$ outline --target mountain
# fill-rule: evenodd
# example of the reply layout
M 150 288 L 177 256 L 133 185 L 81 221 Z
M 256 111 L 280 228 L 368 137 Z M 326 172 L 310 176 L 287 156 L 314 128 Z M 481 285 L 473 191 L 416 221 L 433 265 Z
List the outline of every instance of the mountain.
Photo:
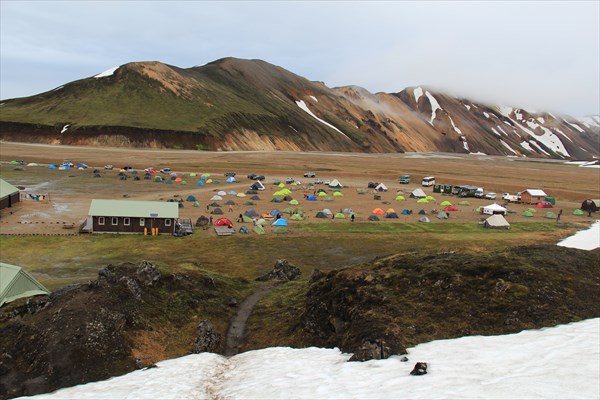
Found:
M 92 77 L 71 82 L 53 90 L 30 97 L 5 100 L 0 104 L 0 138 L 4 140 L 89 145 L 110 145 L 159 148 L 163 147 L 205 150 L 290 150 L 368 152 L 394 152 L 417 151 L 471 153 L 549 158 L 589 159 L 599 155 L 600 117 L 592 116 L 580 121 L 568 116 L 558 116 L 502 106 L 487 105 L 455 97 L 424 87 L 408 88 L 398 93 L 371 93 L 357 86 L 329 88 L 323 83 L 311 81 L 265 61 L 225 58 L 200 66 L 185 69 L 157 62 L 132 62 Z

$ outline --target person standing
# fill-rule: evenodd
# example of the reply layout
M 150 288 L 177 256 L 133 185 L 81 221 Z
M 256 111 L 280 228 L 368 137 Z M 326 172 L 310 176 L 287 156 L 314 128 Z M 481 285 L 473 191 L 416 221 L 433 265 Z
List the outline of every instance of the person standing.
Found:
M 557 215 L 556 222 L 559 222 L 561 216 L 563 211 L 564 210 L 560 209 Z

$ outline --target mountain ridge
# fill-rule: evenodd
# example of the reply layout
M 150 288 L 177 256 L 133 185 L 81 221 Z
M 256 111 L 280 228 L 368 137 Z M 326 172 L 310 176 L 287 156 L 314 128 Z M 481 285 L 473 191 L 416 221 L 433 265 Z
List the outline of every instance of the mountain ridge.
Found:
M 114 145 L 137 147 L 164 147 L 206 150 L 287 150 L 362 152 L 378 152 L 433 151 L 563 159 L 591 159 L 599 156 L 600 118 L 593 116 L 582 122 L 568 116 L 529 112 L 518 108 L 484 104 L 439 92 L 427 86 L 410 87 L 395 93 L 372 93 L 361 87 L 352 85 L 330 88 L 321 82 L 312 81 L 263 60 L 246 60 L 228 57 L 199 66 L 184 68 L 153 61 L 127 63 L 97 75 L 67 83 L 55 89 L 29 97 L 3 100 L 0 109 L 1 140 L 71 144 Z

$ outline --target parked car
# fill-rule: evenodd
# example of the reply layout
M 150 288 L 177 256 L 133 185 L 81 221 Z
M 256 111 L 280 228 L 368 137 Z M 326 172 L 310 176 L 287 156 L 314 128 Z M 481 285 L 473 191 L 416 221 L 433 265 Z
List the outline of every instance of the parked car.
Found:
M 258 180 L 262 181 L 265 180 L 265 176 L 261 175 L 257 175 L 255 179 Z
M 324 181 L 325 186 L 326 185 L 328 185 L 332 182 L 328 179 Z
M 256 179 L 258 175 L 253 173 L 248 175 L 247 174 L 247 178 L 251 180 L 256 180 Z
M 316 178 L 318 179 L 315 179 L 314 183 L 317 184 L 323 184 L 323 180 L 320 178 Z
M 172 172 L 171 168 L 163 168 L 159 170 L 161 171 L 160 172 L 164 174 L 170 174 Z
M 488 193 L 484 196 L 484 198 L 489 200 L 493 200 L 497 198 L 497 194 L 492 192 Z
M 236 175 L 236 173 L 234 172 L 226 172 L 225 171 L 224 176 L 233 177 L 237 176 Z
M 112 170 L 113 169 L 113 165 L 112 164 L 108 164 L 104 166 L 104 169 L 108 170 Z
M 286 185 L 287 184 L 290 184 L 294 182 L 294 179 L 290 177 L 287 177 L 285 180 Z
M 312 178 L 316 176 L 316 173 L 311 171 L 312 172 L 306 172 L 304 173 L 304 177 Z
M 120 169 L 126 170 L 124 171 L 128 171 L 133 170 L 133 167 L 131 166 L 124 166 Z
M 378 182 L 368 182 L 368 188 L 376 188 L 379 184 Z
M 62 165 L 64 166 L 73 167 L 74 165 L 71 161 L 67 160 L 63 160 Z
M 88 168 L 88 165 L 84 163 L 78 163 L 75 165 L 79 168 Z

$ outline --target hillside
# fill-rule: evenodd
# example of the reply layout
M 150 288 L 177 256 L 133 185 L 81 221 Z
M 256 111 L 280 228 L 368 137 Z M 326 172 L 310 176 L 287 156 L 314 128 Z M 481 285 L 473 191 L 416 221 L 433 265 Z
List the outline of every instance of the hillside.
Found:
M 600 118 L 593 116 L 579 122 L 571 117 L 529 112 L 516 108 L 481 104 L 420 87 L 406 89 L 398 93 L 371 93 L 357 86 L 330 88 L 319 82 L 313 82 L 265 61 L 224 58 L 202 66 L 184 69 L 158 62 L 132 62 L 92 77 L 68 83 L 51 91 L 24 98 L 4 100 L 0 106 L 0 139 L 10 141 L 157 148 L 161 147 L 206 150 L 279 150 L 381 152 L 428 151 L 437 152 L 479 153 L 522 157 L 590 159 L 598 154 Z

